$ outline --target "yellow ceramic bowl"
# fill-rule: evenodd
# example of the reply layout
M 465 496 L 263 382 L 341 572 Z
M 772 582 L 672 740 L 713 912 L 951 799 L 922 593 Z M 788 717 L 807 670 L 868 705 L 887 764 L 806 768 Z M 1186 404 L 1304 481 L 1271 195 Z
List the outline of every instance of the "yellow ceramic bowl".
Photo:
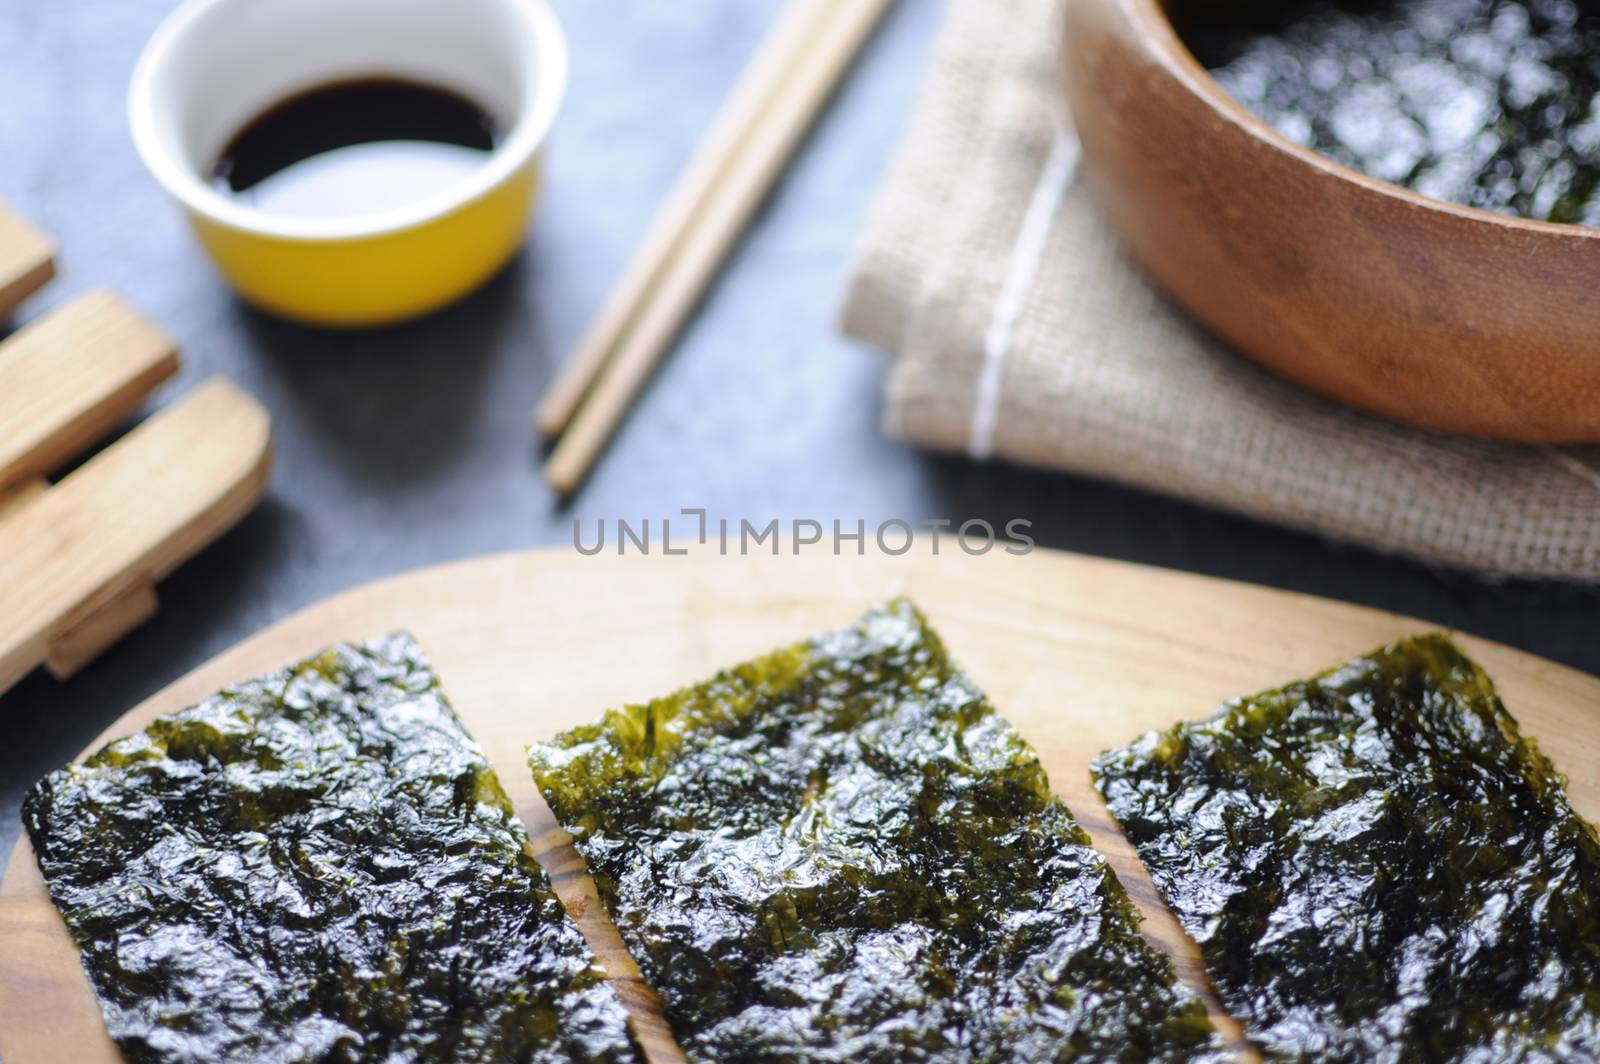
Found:
M 544 0 L 186 0 L 160 27 L 139 60 L 130 86 L 129 115 L 137 149 L 153 175 L 186 212 L 195 234 L 231 286 L 245 299 L 276 314 L 320 325 L 361 326 L 393 322 L 438 309 L 474 290 L 505 264 L 521 242 L 538 183 L 539 155 L 565 87 L 567 68 L 563 34 Z M 210 186 L 208 173 L 230 138 L 259 113 L 297 92 L 332 81 L 367 76 L 401 77 L 449 88 L 487 108 L 507 134 L 481 168 L 443 192 L 400 208 L 331 219 L 282 216 L 238 201 Z

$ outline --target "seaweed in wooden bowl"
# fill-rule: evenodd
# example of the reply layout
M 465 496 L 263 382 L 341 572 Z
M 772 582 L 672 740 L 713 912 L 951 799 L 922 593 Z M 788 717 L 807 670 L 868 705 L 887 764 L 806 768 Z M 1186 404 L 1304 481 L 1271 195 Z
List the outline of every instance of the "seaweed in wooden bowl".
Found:
M 1526 219 L 1600 226 L 1600 6 L 1586 0 L 1315 0 L 1311 3 L 1194 1 L 1176 8 L 1177 31 L 1225 90 L 1290 140 L 1373 177 L 1401 185 L 1433 198 Z
M 1270 5 L 1253 0 L 1076 0 L 1066 6 L 1065 84 L 1089 183 L 1135 258 L 1196 320 L 1247 356 L 1337 401 L 1426 428 L 1513 441 L 1559 443 L 1600 441 L 1600 231 L 1580 223 L 1600 217 L 1595 197 L 1600 126 L 1591 109 L 1600 72 L 1592 9 L 1569 0 L 1307 0 Z

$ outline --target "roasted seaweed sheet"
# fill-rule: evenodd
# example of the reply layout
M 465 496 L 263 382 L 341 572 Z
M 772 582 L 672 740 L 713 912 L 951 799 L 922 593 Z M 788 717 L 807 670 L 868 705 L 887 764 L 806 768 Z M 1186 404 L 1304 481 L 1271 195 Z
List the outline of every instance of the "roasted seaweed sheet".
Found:
M 229 689 L 45 778 L 26 797 L 23 816 L 50 890 L 80 949 L 110 1033 L 129 1061 L 620 1061 L 637 1059 L 622 1007 L 525 845 L 526 835 L 483 754 L 450 709 L 431 669 L 409 635 L 339 646 L 279 673 Z
M 1064 806 L 1052 797 L 1036 754 L 955 667 L 914 606 L 898 600 L 852 627 L 760 658 L 667 698 L 618 710 L 530 752 L 536 780 L 585 858 L 606 903 L 690 1058 L 709 1061 L 1226 1060 L 1199 1000 L 1174 981 L 1168 961 L 1138 934 L 1135 907 Z
M 1149 735 L 1096 761 L 1098 785 L 1172 909 L 1200 945 L 1216 989 L 1268 1057 L 1322 1061 L 1594 1061 L 1600 1058 L 1600 847 L 1594 829 L 1572 811 L 1561 779 L 1507 713 L 1487 676 L 1446 638 L 1435 636 L 1396 644 L 1310 680 L 1226 705 L 1213 719 Z

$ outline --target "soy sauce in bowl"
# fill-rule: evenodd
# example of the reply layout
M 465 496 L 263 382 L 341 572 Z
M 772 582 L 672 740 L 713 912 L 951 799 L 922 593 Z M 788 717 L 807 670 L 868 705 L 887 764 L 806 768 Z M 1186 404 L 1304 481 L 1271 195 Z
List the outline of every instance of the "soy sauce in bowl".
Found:
M 211 175 L 213 186 L 236 200 L 277 215 L 301 218 L 345 218 L 403 207 L 443 192 L 487 163 L 500 135 L 493 117 L 478 104 L 445 88 L 399 78 L 373 77 L 332 82 L 289 97 L 258 116 L 235 135 L 221 153 Z

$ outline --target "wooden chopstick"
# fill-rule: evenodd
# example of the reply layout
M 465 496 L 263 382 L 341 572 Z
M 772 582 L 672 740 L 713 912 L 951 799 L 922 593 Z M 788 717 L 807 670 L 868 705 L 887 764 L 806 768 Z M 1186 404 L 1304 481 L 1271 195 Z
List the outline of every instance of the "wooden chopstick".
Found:
M 541 399 L 534 413 L 535 426 L 546 437 L 555 437 L 564 430 L 660 276 L 687 231 L 733 165 L 740 146 L 760 120 L 795 63 L 834 4 L 834 0 L 789 0 L 746 68 L 704 140 L 653 221 L 640 248 L 559 376 Z
M 668 241 L 660 263 L 652 269 L 641 268 L 638 299 L 632 314 L 616 314 L 621 323 L 605 326 L 619 337 L 609 359 L 603 353 L 588 356 L 598 367 L 563 436 L 545 467 L 546 478 L 560 493 L 571 494 L 581 483 L 660 360 L 685 323 L 855 57 L 893 0 L 828 0 L 815 6 L 819 14 L 765 106 L 737 105 L 757 117 L 747 136 L 733 139 L 730 156 L 715 169 L 700 210 L 686 211 L 677 241 Z

